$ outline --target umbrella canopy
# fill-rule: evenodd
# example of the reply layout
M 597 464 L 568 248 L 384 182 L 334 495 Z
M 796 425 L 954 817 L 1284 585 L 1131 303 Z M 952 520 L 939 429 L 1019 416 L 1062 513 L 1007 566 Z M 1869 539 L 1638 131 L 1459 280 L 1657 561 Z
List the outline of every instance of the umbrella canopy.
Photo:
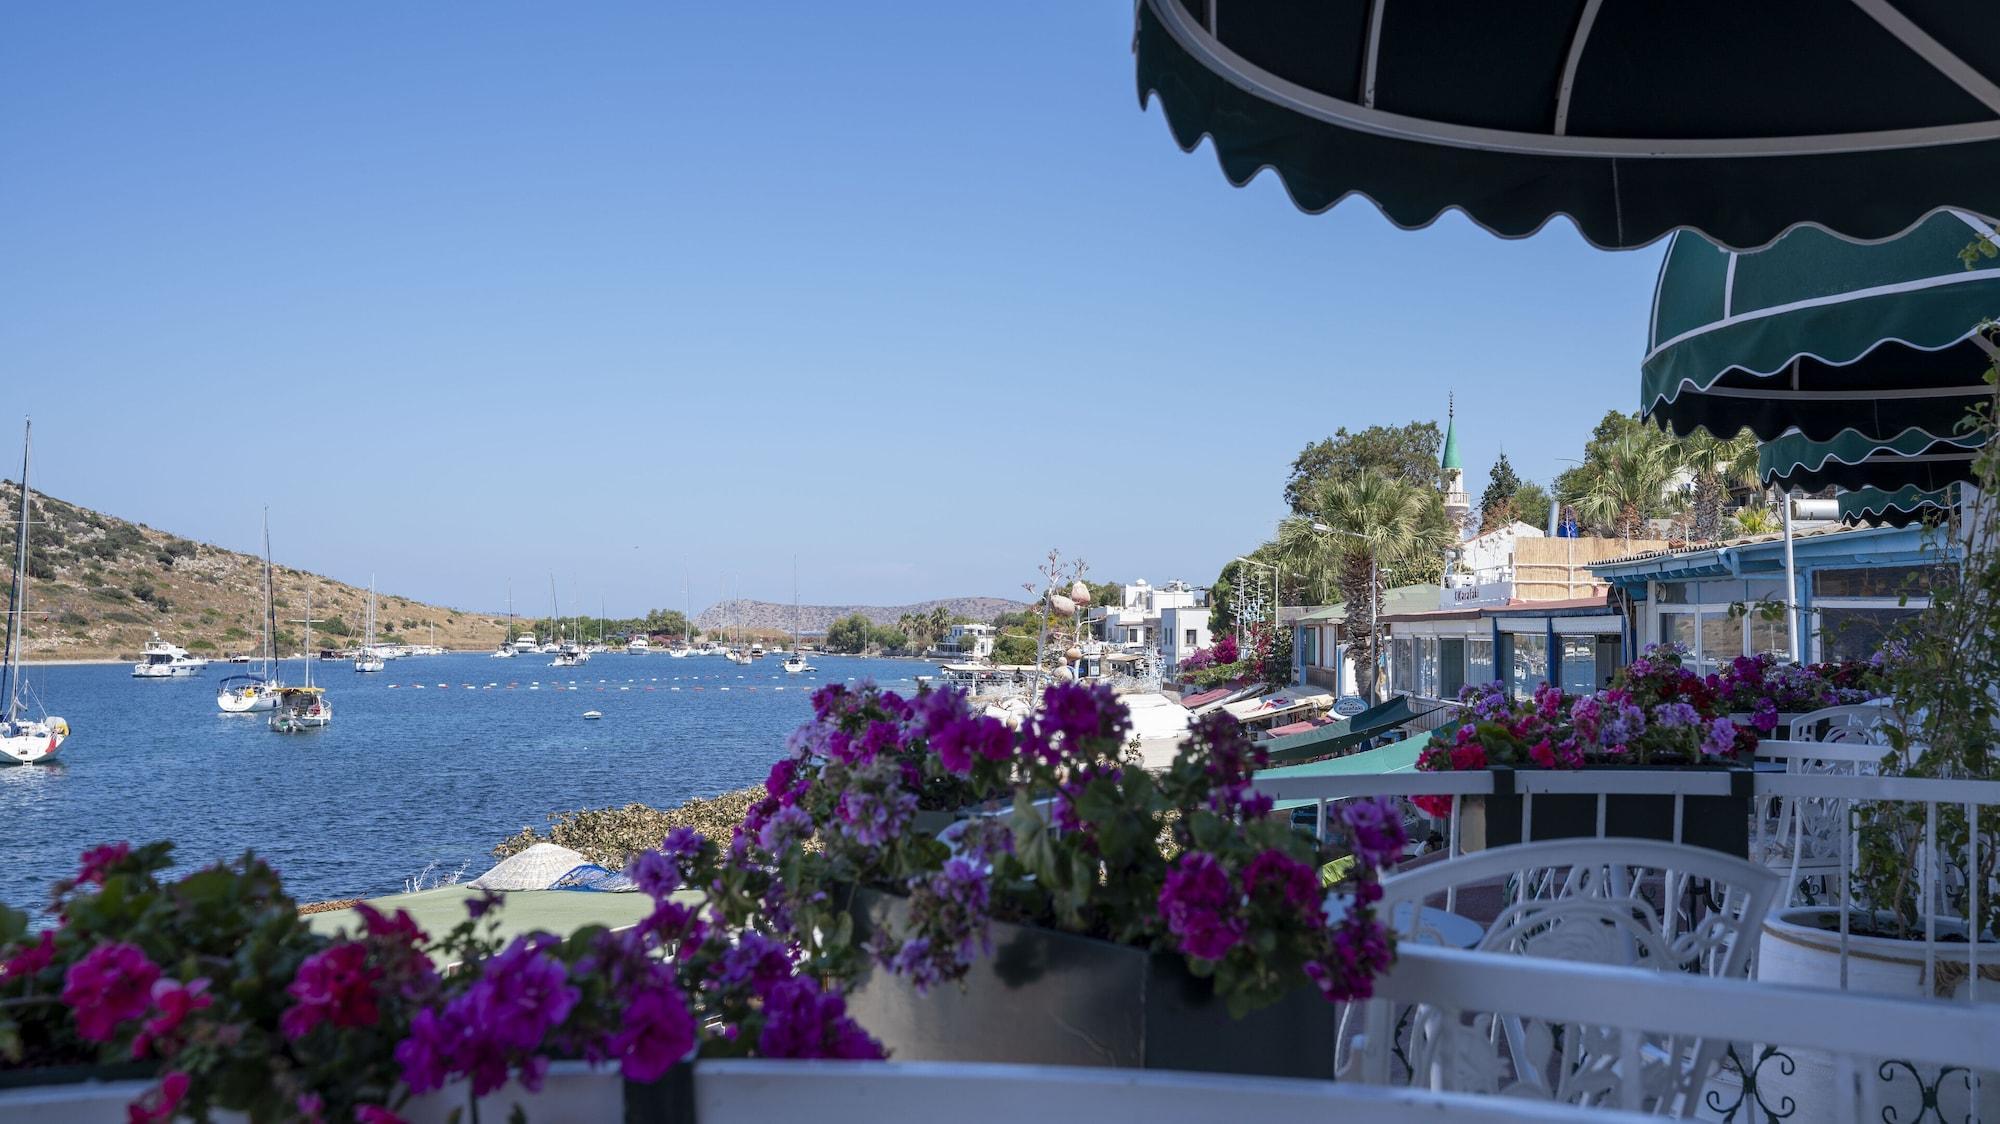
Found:
M 1865 522 L 1871 525 L 1888 525 L 1900 527 L 1928 518 L 1940 517 L 1956 502 L 1955 489 L 1923 490 L 1912 485 L 1892 491 L 1875 488 L 1866 488 L 1840 493 L 1836 498 L 1840 518 L 1847 523 Z
M 1870 0 L 1814 5 L 1807 20 L 1794 5 L 1717 0 L 1605 5 L 1593 0 L 1449 6 L 1334 0 L 1139 0 L 1134 37 L 1141 104 L 1157 96 L 1177 142 L 1189 151 L 1209 136 L 1228 179 L 1241 186 L 1266 167 L 1276 170 L 1298 207 L 1316 213 L 1352 194 L 1364 194 L 1400 227 L 1419 227 L 1456 207 L 1493 233 L 1529 235 L 1557 214 L 1566 215 L 1598 247 L 1630 248 L 1687 227 L 1734 248 L 1765 246 L 1792 226 L 1811 223 L 1863 241 L 1894 237 L 1940 206 L 2000 215 L 2000 9 L 1952 0 L 1919 6 L 1912 0 Z
M 1869 488 L 1894 492 L 1908 487 L 1931 492 L 1972 478 L 1973 461 L 1986 439 L 1984 431 L 1939 437 L 1921 429 L 1910 429 L 1889 440 L 1872 439 L 1850 429 L 1830 441 L 1816 442 L 1795 431 L 1759 445 L 1759 478 L 1767 484 L 1813 492 L 1829 487 L 1853 490 Z
M 1914 428 L 1938 437 L 1956 433 L 1970 406 L 1993 393 L 1984 378 L 1991 363 L 1978 338 L 1978 326 L 2000 306 L 2000 260 L 1980 258 L 1968 269 L 1959 253 L 1978 238 L 1992 235 L 1992 225 L 1961 212 L 1943 212 L 1926 220 L 1902 239 L 1860 246 L 1812 229 L 1798 229 L 1759 253 L 1735 253 L 1686 234 L 1675 235 L 1660 269 L 1642 371 L 1642 409 L 1683 436 L 1699 426 L 1726 437 L 1746 426 L 1767 442 L 1794 428 L 1810 441 L 1831 441 L 1849 429 L 1868 439 L 1892 439 Z

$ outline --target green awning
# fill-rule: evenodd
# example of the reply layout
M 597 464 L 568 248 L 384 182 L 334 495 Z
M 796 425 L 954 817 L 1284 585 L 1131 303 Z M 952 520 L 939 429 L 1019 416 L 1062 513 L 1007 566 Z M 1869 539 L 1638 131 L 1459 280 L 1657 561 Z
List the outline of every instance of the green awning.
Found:
M 2000 7 L 1963 4 L 1905 15 L 1890 4 L 1795 5 L 1694 0 L 1680 4 L 1496 3 L 1451 6 L 1246 0 L 1140 0 L 1136 7 L 1136 79 L 1142 105 L 1157 96 L 1175 140 L 1189 152 L 1208 137 L 1226 178 L 1239 186 L 1271 168 L 1300 209 L 1316 213 L 1358 194 L 1405 229 L 1425 226 L 1453 208 L 1502 237 L 1526 237 L 1560 214 L 1597 247 L 1631 248 L 1688 227 L 1730 247 L 1762 247 L 1793 226 L 1811 222 L 1859 240 L 1892 238 L 1942 206 L 2000 215 L 2000 51 Z
M 1980 324 L 2000 309 L 2000 259 L 1981 258 L 1968 270 L 1958 254 L 1991 226 L 1967 214 L 1948 212 L 1931 217 L 1903 238 L 1862 246 L 1811 228 L 1798 229 L 1759 253 L 1734 253 L 1687 234 L 1675 235 L 1662 265 L 1642 368 L 1641 404 L 1644 411 L 1684 436 L 1698 426 L 1727 437 L 1746 427 L 1768 442 L 1795 428 L 1811 441 L 1832 441 L 1849 429 L 1868 439 L 1890 439 L 1914 429 L 1939 437 L 1956 433 L 1970 406 L 1992 394 L 1983 377 L 1992 363 L 1973 338 Z
M 1335 754 L 1407 723 L 1417 716 L 1406 697 L 1399 695 L 1344 720 L 1333 722 L 1311 730 L 1276 738 L 1264 743 L 1270 763 L 1279 764 Z
M 1256 779 L 1366 775 L 1412 771 L 1423 748 L 1430 741 L 1431 733 L 1425 732 L 1382 747 L 1332 759 L 1263 770 L 1256 773 Z M 1285 800 L 1276 802 L 1275 809 L 1282 810 L 1311 805 L 1311 800 Z
M 1972 479 L 1972 462 L 1985 442 L 1984 433 L 1957 434 L 1941 437 L 1920 429 L 1909 429 L 1889 440 L 1875 440 L 1849 429 L 1830 441 L 1816 442 L 1795 431 L 1759 445 L 1759 478 L 1767 484 L 1815 492 L 1828 487 L 1847 489 L 1873 488 L 1891 492 L 1908 487 L 1932 491 Z
M 1925 490 L 1910 486 L 1891 491 L 1878 488 L 1866 488 L 1838 493 L 1836 498 L 1840 518 L 1847 523 L 1865 522 L 1871 525 L 1905 526 L 1927 518 L 1940 516 L 1956 502 L 1955 489 L 1950 487 L 1934 490 Z

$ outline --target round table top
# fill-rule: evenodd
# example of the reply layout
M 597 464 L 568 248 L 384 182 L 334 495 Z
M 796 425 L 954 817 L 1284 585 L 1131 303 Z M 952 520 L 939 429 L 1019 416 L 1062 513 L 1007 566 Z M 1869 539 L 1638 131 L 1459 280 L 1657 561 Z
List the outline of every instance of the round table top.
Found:
M 1474 948 L 1485 935 L 1485 927 L 1470 919 L 1442 909 L 1424 906 L 1414 939 L 1418 943 L 1437 944 L 1449 947 Z M 1336 922 L 1344 918 L 1352 904 L 1352 895 L 1344 891 L 1328 894 L 1325 907 L 1329 923 Z M 1390 919 L 1390 929 L 1400 937 L 1411 932 L 1411 911 L 1415 903 L 1407 902 L 1398 903 Z

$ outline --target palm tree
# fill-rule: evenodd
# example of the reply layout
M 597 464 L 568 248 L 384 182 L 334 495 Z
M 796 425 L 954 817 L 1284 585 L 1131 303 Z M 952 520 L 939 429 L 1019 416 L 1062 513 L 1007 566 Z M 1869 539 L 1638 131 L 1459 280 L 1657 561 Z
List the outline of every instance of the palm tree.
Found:
M 1587 523 L 1611 529 L 1628 543 L 1649 518 L 1672 507 L 1667 493 L 1683 466 L 1676 441 L 1658 430 L 1636 428 L 1616 435 L 1589 450 L 1585 464 L 1564 476 L 1570 494 L 1563 497 Z
M 1385 586 L 1382 575 L 1390 570 L 1421 568 L 1442 557 L 1453 541 L 1450 524 L 1441 518 L 1441 497 L 1435 492 L 1371 469 L 1322 483 L 1312 490 L 1306 512 L 1282 521 L 1274 549 L 1288 573 L 1296 571 L 1314 601 L 1336 592 L 1348 607 L 1345 628 L 1349 651 L 1366 697 L 1375 696 L 1380 642 L 1371 607 L 1378 605 Z
M 927 622 L 927 630 L 933 647 L 940 643 L 949 630 L 952 622 L 952 615 L 944 605 L 934 607 L 928 615 Z
M 1770 508 L 1762 506 L 1741 508 L 1735 515 L 1739 528 L 1743 534 L 1751 536 L 1775 533 L 1781 529 L 1780 519 Z
M 1714 541 L 1722 537 L 1724 509 L 1733 488 L 1753 486 L 1758 481 L 1758 446 L 1754 436 L 1746 429 L 1727 439 L 1717 438 L 1704 429 L 1698 429 L 1681 443 L 1681 457 L 1686 468 L 1693 474 L 1692 519 L 1692 537 L 1701 541 Z

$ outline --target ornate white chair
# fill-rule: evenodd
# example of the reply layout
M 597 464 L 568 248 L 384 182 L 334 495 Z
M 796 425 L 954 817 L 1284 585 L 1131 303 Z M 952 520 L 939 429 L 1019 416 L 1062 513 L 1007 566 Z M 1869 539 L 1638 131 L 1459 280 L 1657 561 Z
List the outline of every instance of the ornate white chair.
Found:
M 1843 828 L 1838 800 L 1786 797 L 1757 808 L 1752 857 L 1783 873 L 1784 893 L 1777 905 L 1782 909 L 1797 903 L 1812 904 L 1815 896 L 1806 887 L 1815 880 L 1822 884 L 1841 869 Z M 1787 775 L 1855 776 L 1876 774 L 1881 758 L 1891 750 L 1886 725 L 1893 718 L 1886 699 L 1868 703 L 1834 706 L 1800 715 L 1789 723 L 1790 742 L 1761 747 L 1757 757 L 1762 762 L 1781 765 Z
M 1429 941 L 1422 905 L 1438 902 L 1450 887 L 1500 887 L 1504 903 L 1474 951 L 1494 954 L 1494 972 L 1506 972 L 1508 956 L 1526 956 L 1723 977 L 1746 976 L 1763 919 L 1775 893 L 1777 875 L 1761 866 L 1716 851 L 1655 841 L 1623 838 L 1577 838 L 1490 849 L 1384 879 L 1380 916 L 1406 918 L 1399 939 Z M 1658 1115 L 1690 1115 L 1729 1044 L 1723 1039 L 1648 1034 L 1634 1046 L 1623 1033 L 1585 1025 L 1540 1021 L 1482 1007 L 1476 993 L 1451 1006 L 1424 1004 L 1396 1009 L 1381 1000 L 1367 1004 L 1341 1070 L 1364 1081 L 1535 1098 L 1584 1106 L 1610 1107 L 1622 1103 L 1626 1081 L 1638 1082 L 1642 1107 Z

